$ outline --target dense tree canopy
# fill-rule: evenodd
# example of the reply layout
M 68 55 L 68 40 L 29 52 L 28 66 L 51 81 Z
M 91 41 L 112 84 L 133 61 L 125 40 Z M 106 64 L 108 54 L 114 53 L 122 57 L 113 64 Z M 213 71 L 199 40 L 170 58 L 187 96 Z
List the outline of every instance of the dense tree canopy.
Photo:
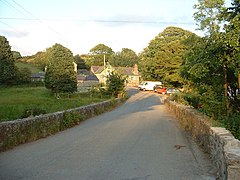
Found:
M 11 46 L 10 46 L 8 41 L 7 40 L 4 36 L 0 36 L 0 84 L 10 85 L 14 83 L 15 83 L 16 77 L 17 68 L 15 67 L 13 54 L 11 50 Z
M 133 64 L 138 64 L 139 60 L 139 58 L 137 54 L 132 50 L 127 48 L 123 48 L 121 52 L 118 52 L 112 55 L 112 58 L 110 59 L 110 63 L 112 66 L 119 67 L 132 67 L 135 65 Z
M 47 52 L 48 56 L 47 57 L 49 64 L 48 62 L 45 78 L 45 84 L 46 88 L 50 89 L 53 93 L 66 92 L 70 93 L 76 91 L 77 89 L 77 75 L 75 71 L 74 70 L 74 64 L 73 66 L 74 59 L 71 51 L 65 47 L 59 44 L 55 44 L 55 45 L 48 49 Z
M 198 0 L 198 3 L 194 5 L 194 7 L 197 11 L 194 14 L 195 21 L 198 23 L 199 29 L 205 31 L 208 35 L 212 33 L 220 30 L 221 20 L 221 12 L 223 12 L 225 8 L 224 9 L 223 3 L 224 5 L 224 0 Z
M 97 45 L 90 50 L 90 55 L 86 60 L 86 64 L 89 66 L 95 65 L 96 66 L 102 66 L 104 63 L 104 56 L 106 61 L 110 61 L 111 55 L 114 54 L 114 51 L 109 47 L 103 44 L 99 44 Z
M 141 69 L 142 75 L 145 80 L 158 80 L 166 82 L 175 86 L 181 86 L 182 80 L 179 74 L 179 69 L 182 63 L 182 56 L 184 51 L 188 48 L 184 41 L 189 37 L 194 34 L 190 32 L 177 27 L 168 27 L 161 33 L 152 40 L 147 48 L 145 48 L 141 55 L 140 67 Z
M 12 51 L 14 60 L 17 60 L 21 58 L 22 57 L 20 53 L 21 52 L 16 51 Z
M 99 44 L 97 45 L 90 50 L 90 53 L 94 55 L 101 54 L 113 54 L 114 52 L 111 48 L 103 44 Z
M 77 63 L 77 69 L 89 69 L 89 66 L 87 66 L 84 59 L 82 58 L 81 57 L 81 56 L 77 54 L 77 55 L 74 56 L 75 63 Z
M 199 39 L 185 55 L 181 73 L 183 77 L 191 83 L 193 89 L 202 95 L 202 98 L 205 104 L 204 108 L 212 106 L 214 102 L 228 110 L 221 113 L 222 117 L 225 113 L 228 115 L 235 112 L 239 112 L 240 108 L 240 102 L 237 96 L 237 89 L 240 83 L 240 53 L 239 49 L 240 37 L 240 18 L 239 16 L 240 8 L 238 0 L 233 1 L 232 7 L 228 8 L 223 7 L 223 1 L 219 0 L 204 1 L 200 0 L 198 5 L 197 5 L 199 12 L 195 13 L 195 17 L 200 23 L 200 29 L 208 30 L 207 36 Z M 220 26 L 220 21 L 225 24 L 223 31 L 219 31 L 214 27 Z M 212 12 L 216 13 L 213 15 L 217 18 L 210 18 Z M 209 3 L 218 3 L 219 4 L 210 6 Z M 207 110 L 211 111 L 212 107 Z M 215 20 L 219 17 L 219 21 Z M 226 24 L 223 20 L 227 21 Z M 202 18 L 203 17 L 209 17 L 207 18 Z

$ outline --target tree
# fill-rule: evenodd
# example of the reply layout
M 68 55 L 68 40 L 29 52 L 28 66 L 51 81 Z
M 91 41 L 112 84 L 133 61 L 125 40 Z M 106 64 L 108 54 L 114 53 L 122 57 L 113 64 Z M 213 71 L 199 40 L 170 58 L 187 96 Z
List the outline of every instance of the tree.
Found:
M 93 66 L 93 65 L 97 66 L 101 66 L 104 65 L 104 57 L 105 55 L 105 60 L 108 61 L 110 60 L 112 54 L 114 54 L 114 51 L 109 47 L 103 44 L 99 44 L 97 45 L 90 50 L 91 58 L 87 60 L 89 61 L 85 63 L 89 65 L 89 66 Z
M 124 83 L 126 79 L 126 77 L 125 77 L 121 74 L 114 72 L 112 72 L 108 77 L 106 82 L 107 90 L 111 95 L 116 97 L 117 95 L 121 93 L 124 94 L 125 92 L 124 87 L 125 87 Z
M 224 83 L 223 68 L 222 64 L 218 62 L 220 57 L 221 59 L 221 44 L 217 44 L 209 39 L 210 38 L 200 38 L 195 41 L 195 45 L 188 51 L 186 51 L 183 57 L 184 61 L 183 60 L 183 65 L 181 67 L 181 74 L 184 79 L 188 80 L 193 83 L 191 87 L 198 89 L 200 93 L 201 92 L 204 93 L 203 89 L 207 87 L 206 86 L 210 87 L 211 85 L 213 91 L 217 94 L 221 96 L 222 96 L 223 88 L 222 84 Z
M 45 78 L 45 84 L 46 88 L 50 89 L 53 93 L 57 94 L 61 92 L 71 93 L 77 90 L 77 75 L 75 71 L 74 70 L 74 66 L 73 64 L 74 60 L 73 55 L 71 51 L 65 47 L 59 44 L 55 44 L 55 45 L 48 49 L 47 52 L 48 56 L 47 57 L 49 63 L 47 67 Z
M 240 41 L 240 35 L 239 37 L 240 31 L 240 4 L 239 0 L 233 0 L 232 5 L 232 7 L 227 8 L 225 12 L 223 13 L 223 17 L 230 23 L 226 26 L 225 27 L 226 33 L 226 37 L 227 41 L 225 42 L 228 46 L 230 50 L 228 51 L 232 53 L 231 54 L 230 58 L 233 65 L 235 65 L 236 75 L 237 73 L 238 79 L 238 90 L 240 95 L 240 92 L 240 49 L 239 45 Z
M 208 98 L 208 102 L 204 102 L 210 104 L 214 102 L 218 102 L 218 104 L 225 104 L 225 110 L 222 114 L 225 112 L 228 116 L 235 111 L 239 111 L 239 101 L 236 94 L 237 84 L 237 77 L 239 73 L 239 46 L 240 20 L 236 12 L 240 12 L 239 11 L 238 6 L 226 9 L 225 7 L 221 7 L 221 3 L 215 6 L 206 6 L 210 3 L 219 1 L 201 1 L 202 5 L 201 11 L 195 14 L 201 17 L 209 17 L 207 18 L 203 18 L 201 23 L 208 31 L 208 35 L 202 38 L 185 54 L 182 69 L 182 76 L 191 82 L 193 86 L 192 87 L 205 97 Z M 230 21 L 225 25 L 225 32 L 220 32 L 217 28 L 213 28 L 218 17 L 219 19 L 218 24 L 224 20 Z M 211 18 L 212 13 L 208 12 L 215 12 L 215 18 Z M 195 16 L 199 21 L 199 17 Z M 210 7 L 214 10 L 210 10 Z M 204 8 L 208 8 L 205 11 Z M 231 10 L 237 10 L 234 12 Z
M 110 59 L 110 63 L 112 66 L 121 67 L 132 67 L 136 64 L 138 64 L 139 60 L 139 58 L 136 53 L 132 50 L 127 48 L 123 48 L 121 52 L 118 52 L 112 55 L 112 58 Z
M 31 83 L 31 72 L 29 68 L 23 67 L 24 68 L 19 68 L 17 72 L 17 84 L 27 84 Z
M 194 5 L 194 8 L 198 11 L 194 13 L 194 18 L 197 23 L 198 23 L 199 29 L 200 30 L 205 31 L 208 35 L 218 31 L 220 30 L 221 18 L 221 11 L 222 13 L 225 9 L 223 5 L 224 5 L 224 0 L 198 0 L 198 3 Z
M 151 80 L 164 81 L 175 86 L 179 86 L 183 83 L 179 73 L 179 69 L 182 63 L 182 58 L 183 52 L 189 47 L 183 42 L 194 33 L 175 27 L 167 27 L 163 32 L 158 34 L 155 39 L 151 40 L 148 47 L 144 49 L 141 55 L 140 65 L 140 69 L 142 73 L 143 78 L 147 80 Z
M 11 48 L 8 41 L 7 40 L 4 36 L 0 36 L 0 84 L 11 85 L 15 83 L 17 69 L 14 63 L 13 52 L 12 54 Z
M 84 59 L 82 59 L 78 54 L 74 56 L 75 63 L 77 63 L 77 68 L 80 69 L 89 69 L 89 68 L 86 64 Z
M 22 57 L 20 53 L 21 52 L 16 51 L 12 51 L 14 60 L 17 60 L 21 58 Z
M 47 52 L 49 51 L 45 50 L 47 51 L 40 51 L 36 53 L 33 57 L 34 61 L 31 62 L 36 65 L 42 69 L 44 72 L 46 65 L 47 67 L 48 62 L 47 57 Z

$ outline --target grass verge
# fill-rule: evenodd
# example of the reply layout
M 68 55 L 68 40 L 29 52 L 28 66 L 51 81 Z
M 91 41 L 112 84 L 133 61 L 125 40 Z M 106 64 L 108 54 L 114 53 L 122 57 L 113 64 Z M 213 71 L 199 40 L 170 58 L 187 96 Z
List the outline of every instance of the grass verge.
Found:
M 73 108 L 90 104 L 104 101 L 110 98 L 105 96 L 100 96 L 97 94 L 82 93 L 78 93 L 74 94 L 71 98 L 65 97 L 59 98 L 61 99 L 57 99 L 44 87 L 0 87 L 0 121 L 7 121 L 16 119 L 21 118 L 26 110 L 31 109 L 35 109 L 42 110 L 47 113 L 62 111 Z

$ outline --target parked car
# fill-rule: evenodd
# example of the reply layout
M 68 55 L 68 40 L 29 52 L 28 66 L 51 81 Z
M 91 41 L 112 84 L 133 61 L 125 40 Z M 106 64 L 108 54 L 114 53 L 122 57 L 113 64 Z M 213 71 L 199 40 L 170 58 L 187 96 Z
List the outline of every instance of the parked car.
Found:
M 167 88 L 165 87 L 161 87 L 163 88 L 157 88 L 156 91 L 158 94 L 166 94 L 167 92 Z
M 154 91 L 157 92 L 157 89 L 159 89 L 163 88 L 163 85 L 155 85 L 154 87 Z
M 180 91 L 178 89 L 172 88 L 167 88 L 167 94 L 179 93 L 178 92 Z
M 162 83 L 163 82 L 151 81 L 143 81 L 143 82 L 139 84 L 138 89 L 139 87 L 139 90 L 147 91 L 148 90 L 149 91 L 153 91 L 155 86 L 157 85 L 161 85 Z

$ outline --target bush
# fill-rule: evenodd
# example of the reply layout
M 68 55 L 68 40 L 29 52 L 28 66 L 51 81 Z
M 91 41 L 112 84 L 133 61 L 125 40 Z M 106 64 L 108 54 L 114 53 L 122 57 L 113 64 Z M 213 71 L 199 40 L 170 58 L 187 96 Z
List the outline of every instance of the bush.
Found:
M 21 116 L 21 118 L 33 117 L 39 115 L 48 113 L 47 112 L 47 111 L 43 109 L 36 107 L 32 107 L 30 108 L 26 108 Z
M 172 97 L 171 95 L 170 100 L 175 101 L 181 104 L 188 105 L 194 107 L 196 109 L 202 108 L 201 107 L 201 100 L 200 95 L 196 94 L 186 93 L 175 93 L 177 94 L 172 94 Z
M 61 130 L 72 127 L 75 125 L 79 124 L 80 121 L 84 120 L 85 117 L 76 112 L 69 112 L 65 111 L 63 115 L 63 119 L 60 124 L 60 130 Z
M 186 95 L 185 93 L 183 97 L 188 103 L 188 104 L 196 109 L 202 108 L 201 107 L 201 99 L 200 95 L 196 94 L 194 94 L 186 93 Z
M 77 74 L 74 70 L 74 63 L 73 65 L 74 59 L 72 53 L 70 50 L 59 44 L 55 44 L 55 45 L 48 49 L 47 52 L 48 56 L 47 57 L 48 63 L 45 76 L 45 84 L 46 88 L 52 91 L 57 97 L 57 94 L 62 92 L 67 93 L 72 93 L 76 91 L 77 91 Z
M 107 89 L 108 93 L 115 97 L 119 96 L 117 95 L 120 94 L 125 94 L 125 88 L 124 90 L 125 86 L 124 83 L 126 79 L 127 78 L 122 75 L 117 73 L 111 73 L 108 78 L 106 84 L 107 85 Z
M 236 111 L 232 113 L 231 111 L 230 114 L 227 110 L 227 100 L 225 97 L 219 98 L 213 95 L 208 95 L 204 94 L 201 96 L 197 94 L 183 93 L 179 93 L 177 94 L 173 94 L 170 98 L 170 100 L 175 101 L 181 104 L 188 105 L 189 105 L 202 112 L 213 119 L 213 120 L 222 125 L 227 129 L 233 134 L 235 138 L 240 139 L 240 113 Z
M 226 128 L 227 129 L 234 135 L 234 137 L 240 140 L 240 113 L 236 113 L 231 116 L 227 118 L 228 117 L 224 117 L 222 121 Z
M 16 84 L 27 84 L 31 83 L 31 72 L 29 68 L 23 67 L 25 68 L 19 68 L 17 72 L 17 80 Z

